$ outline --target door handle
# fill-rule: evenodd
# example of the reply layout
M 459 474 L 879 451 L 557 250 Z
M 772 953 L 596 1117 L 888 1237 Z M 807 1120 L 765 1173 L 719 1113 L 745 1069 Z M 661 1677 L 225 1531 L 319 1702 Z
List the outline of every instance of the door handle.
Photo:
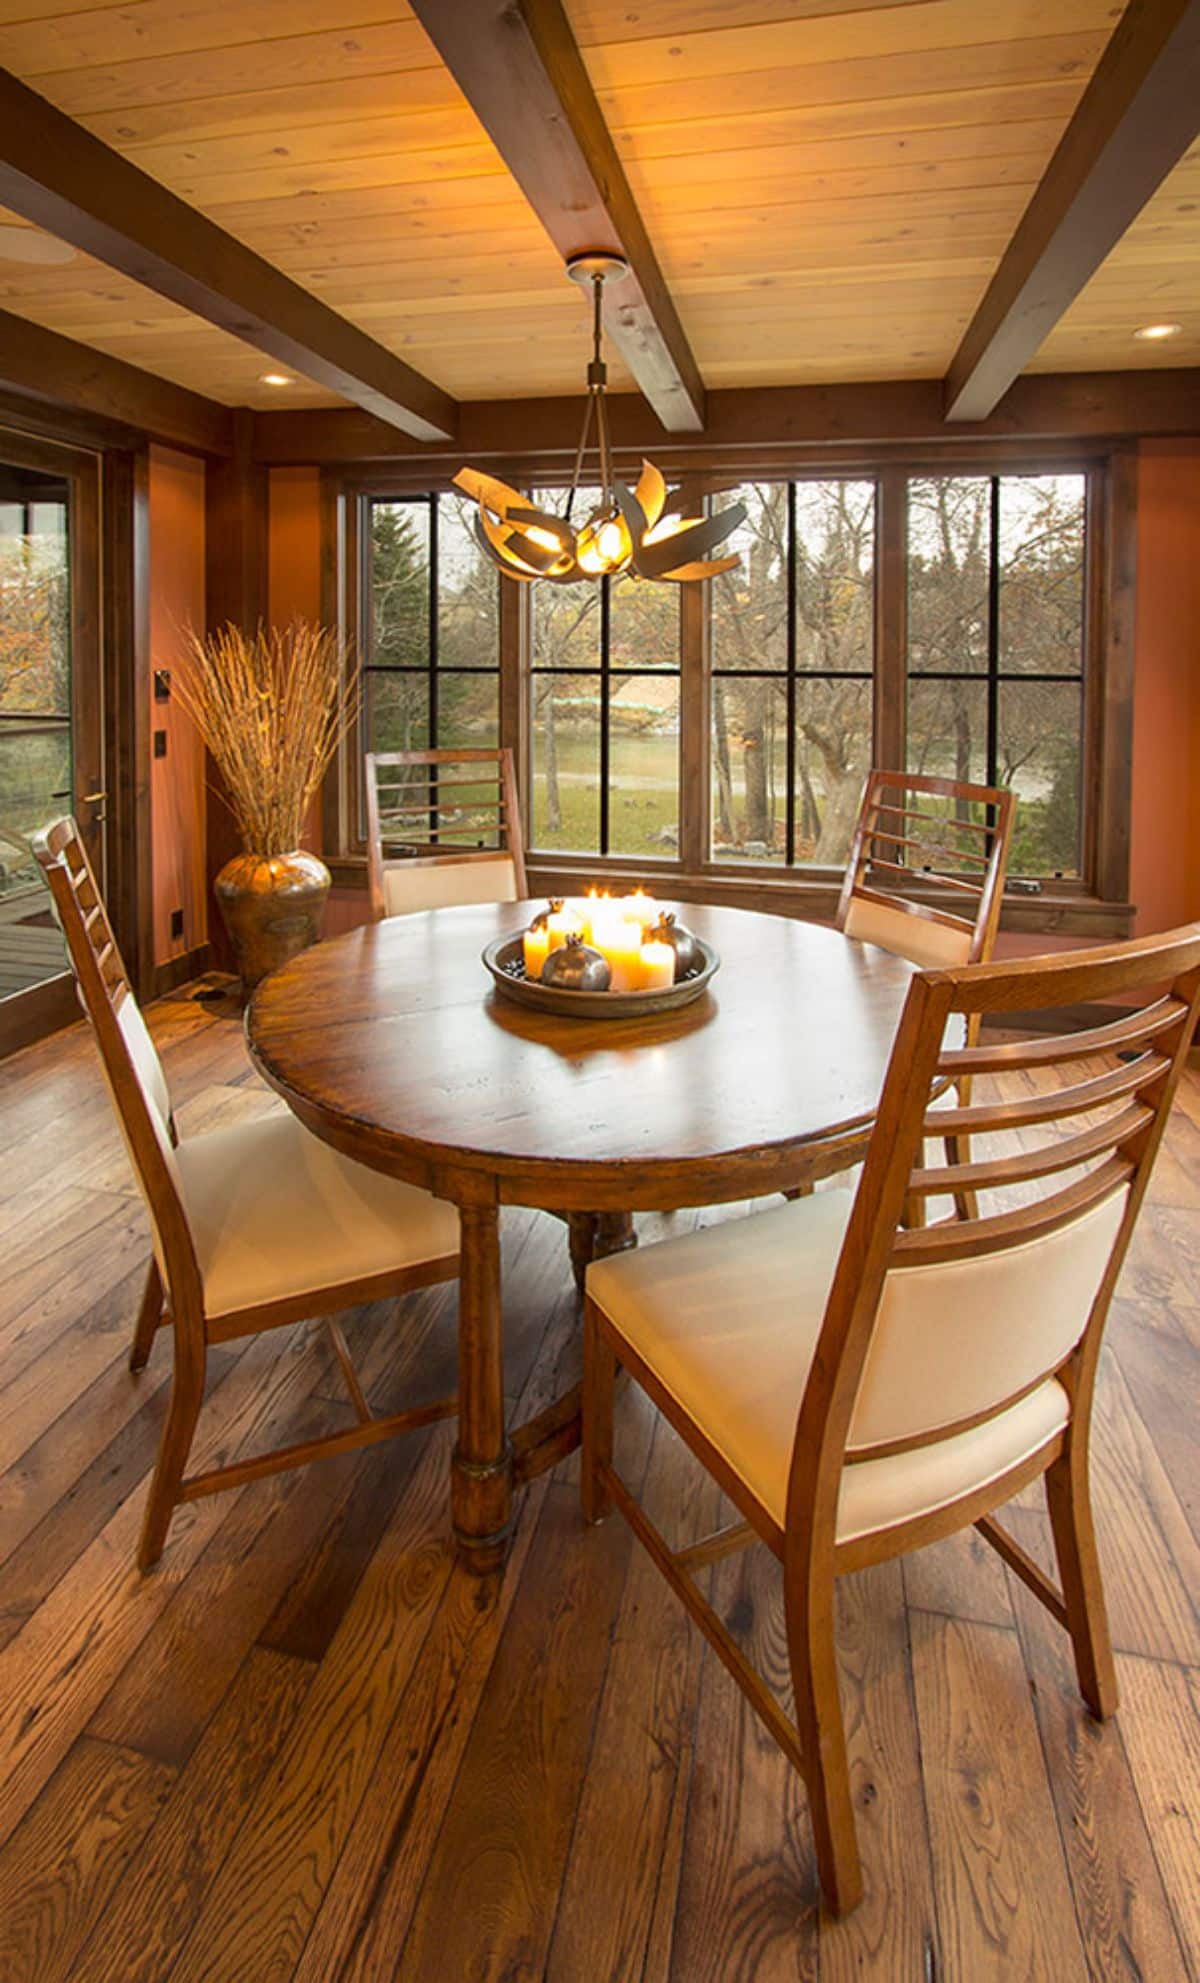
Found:
M 106 790 L 100 790 L 94 792 L 83 794 L 80 803 L 102 807 L 107 800 L 108 794 Z M 107 816 L 105 811 L 99 811 L 94 817 L 94 823 L 104 823 Z

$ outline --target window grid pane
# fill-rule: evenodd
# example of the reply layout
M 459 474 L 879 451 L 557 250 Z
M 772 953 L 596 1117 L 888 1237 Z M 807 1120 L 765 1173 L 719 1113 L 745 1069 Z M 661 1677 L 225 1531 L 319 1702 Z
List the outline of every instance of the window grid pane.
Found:
M 382 752 L 432 748 L 495 747 L 499 733 L 499 575 L 474 540 L 470 527 L 470 509 L 457 494 L 370 500 L 366 507 L 370 590 L 364 684 L 364 748 Z
M 1086 477 L 1082 474 L 911 478 L 908 489 L 908 768 L 1013 789 L 1019 800 L 1009 869 L 1014 875 L 1076 877 L 1081 874 Z
M 566 586 L 534 585 L 531 603 L 530 846 L 539 851 L 677 859 L 679 835 L 680 602 L 677 587 L 641 583 L 627 577 Z M 586 487 L 578 493 L 572 515 L 584 519 L 599 504 L 600 490 Z M 540 488 L 536 493 L 537 505 L 564 513 L 567 490 Z
M 815 478 L 792 483 L 751 484 L 728 492 L 747 505 L 747 519 L 729 541 L 742 565 L 715 580 L 712 589 L 712 856 L 719 861 L 826 866 L 842 864 L 870 757 L 873 728 L 876 484 L 866 479 Z

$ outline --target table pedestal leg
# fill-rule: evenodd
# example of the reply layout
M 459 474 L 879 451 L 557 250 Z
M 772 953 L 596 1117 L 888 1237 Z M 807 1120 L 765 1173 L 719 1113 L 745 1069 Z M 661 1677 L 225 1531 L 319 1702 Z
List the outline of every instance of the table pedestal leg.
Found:
M 454 1534 L 464 1563 L 481 1575 L 502 1564 L 512 1515 L 513 1457 L 505 1430 L 498 1210 L 495 1205 L 460 1207 L 461 1253 L 458 1347 L 459 1379 L 458 1439 L 452 1462 L 451 1499 Z
M 568 1215 L 571 1261 L 577 1288 L 582 1294 L 587 1266 L 594 1260 L 627 1250 L 638 1245 L 631 1213 L 622 1212 L 573 1212 Z

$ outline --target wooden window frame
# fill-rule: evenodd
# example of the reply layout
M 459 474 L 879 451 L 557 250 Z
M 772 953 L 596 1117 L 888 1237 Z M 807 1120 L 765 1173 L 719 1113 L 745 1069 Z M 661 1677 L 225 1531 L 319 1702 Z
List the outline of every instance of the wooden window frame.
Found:
M 1077 442 L 1059 447 L 1010 440 L 977 447 L 958 442 L 895 450 L 843 448 L 731 450 L 689 466 L 679 480 L 689 507 L 744 480 L 874 479 L 877 490 L 874 754 L 877 765 L 904 766 L 907 696 L 907 481 L 925 474 L 1082 473 L 1086 475 L 1083 833 L 1081 876 L 1006 896 L 1001 927 L 1018 932 L 1100 939 L 1129 934 L 1135 909 L 1129 901 L 1137 479 L 1137 443 Z M 680 838 L 677 858 L 527 852 L 530 887 L 535 894 L 576 890 L 596 880 L 617 886 L 648 878 L 685 901 L 703 899 L 828 921 L 835 915 L 842 871 L 713 860 L 710 854 L 710 606 L 707 587 L 682 588 L 680 628 Z M 367 472 L 323 472 L 324 614 L 356 646 L 362 631 L 355 542 L 362 497 L 439 493 L 450 487 L 449 474 L 416 461 L 409 467 Z M 500 743 L 513 748 L 523 795 L 529 790 L 531 658 L 528 587 L 500 584 Z M 326 841 L 337 880 L 365 886 L 365 858 L 346 836 L 348 774 L 358 740 L 351 737 L 326 788 Z M 563 471 L 510 459 L 493 464 L 498 474 L 531 487 L 556 485 Z

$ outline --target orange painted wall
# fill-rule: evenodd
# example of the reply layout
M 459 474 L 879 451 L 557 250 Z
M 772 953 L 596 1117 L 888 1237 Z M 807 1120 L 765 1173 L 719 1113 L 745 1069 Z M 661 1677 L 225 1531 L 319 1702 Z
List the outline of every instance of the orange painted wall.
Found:
M 1142 444 L 1139 451 L 1136 639 L 1131 871 L 1131 896 L 1137 907 L 1136 932 L 1150 934 L 1200 917 L 1200 440 Z
M 153 949 L 155 963 L 164 963 L 205 943 L 208 933 L 205 865 L 206 799 L 204 750 L 178 701 L 151 701 L 151 730 L 166 732 L 167 755 L 151 758 Z M 205 624 L 205 470 L 203 460 L 155 446 L 150 449 L 149 481 L 150 632 L 152 669 L 178 670 L 184 634 L 189 627 L 203 632 Z M 171 916 L 176 909 L 183 910 L 182 935 L 171 936 Z

